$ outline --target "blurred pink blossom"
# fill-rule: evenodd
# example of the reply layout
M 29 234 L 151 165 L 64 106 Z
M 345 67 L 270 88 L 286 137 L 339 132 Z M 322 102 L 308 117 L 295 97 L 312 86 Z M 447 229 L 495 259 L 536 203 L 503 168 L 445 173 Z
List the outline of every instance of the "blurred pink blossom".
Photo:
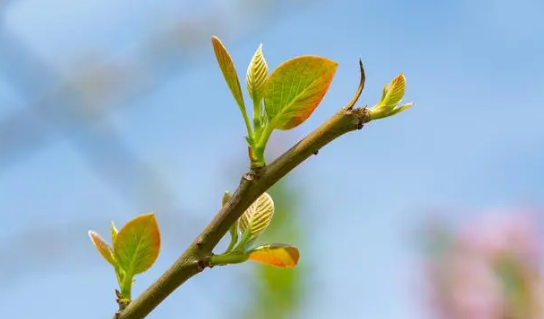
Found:
M 536 215 L 531 212 L 520 211 L 512 212 L 507 211 L 501 212 L 492 211 L 472 221 L 467 225 L 451 232 L 444 231 L 439 238 L 436 233 L 429 237 L 433 244 L 440 238 L 448 238 L 426 261 L 426 270 L 430 288 L 430 300 L 433 316 L 440 319 L 544 319 L 544 275 L 542 267 L 542 249 Z

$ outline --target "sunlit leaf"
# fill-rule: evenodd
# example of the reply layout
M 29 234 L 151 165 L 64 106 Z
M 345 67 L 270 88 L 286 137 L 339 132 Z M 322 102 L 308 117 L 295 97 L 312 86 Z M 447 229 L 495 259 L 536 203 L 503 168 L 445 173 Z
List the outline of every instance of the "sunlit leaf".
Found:
M 116 258 L 121 266 L 126 272 L 129 277 L 145 271 L 149 269 L 158 257 L 160 249 L 160 234 L 154 213 L 149 213 L 137 217 L 131 220 L 121 228 L 113 242 L 114 251 Z
M 396 106 L 402 99 L 404 95 L 405 91 L 405 82 L 406 82 L 404 74 L 402 73 L 392 80 L 389 84 L 385 86 L 384 91 L 382 95 L 382 99 L 380 102 L 381 105 L 390 106 Z
M 110 229 L 111 233 L 112 242 L 114 241 L 118 233 L 118 231 L 113 221 L 112 221 L 110 225 Z
M 392 110 L 389 114 L 389 116 L 391 116 L 401 112 L 413 106 L 415 104 L 412 102 L 410 102 L 403 105 L 397 107 Z
M 299 258 L 299 252 L 297 248 L 286 244 L 269 244 L 254 248 L 248 253 L 249 255 L 248 260 L 253 260 L 265 264 L 277 267 L 286 268 L 290 268 L 296 266 L 298 262 Z
M 406 80 L 404 74 L 401 73 L 388 84 L 384 86 L 381 100 L 373 107 L 369 109 L 369 113 L 371 120 L 379 119 L 391 116 L 399 113 L 413 106 L 412 102 L 400 106 L 398 105 L 403 98 L 405 93 Z
M 250 233 L 249 242 L 257 238 L 269 225 L 273 216 L 274 212 L 274 203 L 270 195 L 265 192 L 246 210 L 239 220 L 239 226 L 242 233 L 249 229 Z
M 262 92 L 268 75 L 268 69 L 262 50 L 262 44 L 259 46 L 250 62 L 247 72 L 246 79 L 247 89 L 250 96 L 255 103 L 259 103 L 262 96 Z
M 265 85 L 264 94 L 265 109 L 274 129 L 287 130 L 296 127 L 305 121 L 313 112 L 323 98 L 329 87 L 337 67 L 337 63 L 328 59 L 316 56 L 300 56 L 287 61 L 278 66 L 270 75 Z
M 89 231 L 88 233 L 91 240 L 98 251 L 111 265 L 115 266 L 116 264 L 112 249 L 109 245 L 100 235 L 93 231 Z
M 213 36 L 212 38 L 212 42 L 214 50 L 217 60 L 227 84 L 233 95 L 237 103 L 241 109 L 245 109 L 245 106 L 240 84 L 236 69 L 234 64 L 228 52 L 225 47 L 222 43 L 217 37 Z

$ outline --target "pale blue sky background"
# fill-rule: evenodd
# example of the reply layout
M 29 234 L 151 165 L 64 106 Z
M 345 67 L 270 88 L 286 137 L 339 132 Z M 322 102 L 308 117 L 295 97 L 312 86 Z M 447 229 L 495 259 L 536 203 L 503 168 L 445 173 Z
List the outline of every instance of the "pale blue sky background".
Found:
M 93 140 L 79 130 L 68 138 L 51 135 L 51 143 L 0 169 L 0 252 L 0 318 L 74 318 L 109 318 L 115 309 L 112 291 L 115 283 L 112 269 L 96 255 L 85 231 L 92 228 L 106 235 L 111 218 L 120 226 L 134 215 L 154 210 L 160 216 L 173 207 L 181 207 L 174 224 L 163 221 L 164 248 L 155 266 L 135 283 L 136 295 L 160 275 L 216 212 L 223 190 L 235 188 L 243 168 L 224 176 L 245 152 L 243 123 L 213 57 L 209 39 L 213 33 L 223 39 L 242 75 L 257 45 L 262 42 L 270 68 L 296 55 L 318 54 L 340 62 L 329 92 L 310 120 L 293 131 L 274 134 L 272 140 L 294 141 L 313 129 L 350 99 L 358 81 L 357 59 L 362 58 L 367 70 L 367 84 L 360 103 L 373 105 L 380 96 L 382 86 L 403 71 L 408 81 L 406 99 L 416 101 L 416 106 L 399 116 L 367 125 L 364 130 L 344 136 L 302 165 L 291 180 L 301 189 L 300 220 L 307 225 L 305 241 L 312 244 L 302 252 L 301 264 L 309 260 L 318 265 L 312 269 L 309 295 L 299 318 L 346 318 L 409 319 L 422 318 L 418 299 L 422 292 L 415 279 L 413 230 L 433 207 L 447 208 L 453 218 L 469 218 L 481 209 L 512 207 L 540 207 L 544 202 L 544 19 L 544 2 L 537 0 L 400 1 L 390 0 L 283 2 L 268 15 L 250 17 L 238 14 L 229 0 L 215 1 L 72 1 L 12 0 L 2 13 L 2 25 L 43 59 L 63 71 L 64 76 L 85 57 L 94 60 L 115 58 L 128 64 L 140 61 L 130 53 L 148 36 L 182 19 L 198 19 L 212 9 L 227 20 L 221 27 L 211 20 L 201 40 L 209 48 L 195 55 L 182 49 L 173 56 L 162 67 L 170 77 L 123 107 L 111 112 L 93 130 L 100 135 L 113 130 L 175 190 L 175 200 L 165 205 L 160 196 L 154 200 L 129 201 L 94 173 L 77 145 L 93 146 Z M 238 275 L 252 265 L 215 269 L 190 280 L 148 318 L 181 318 L 180 308 L 188 309 L 192 318 L 222 318 L 220 312 L 233 310 L 243 303 L 244 289 L 236 289 Z M 13 79 L 0 73 L 0 120 L 25 107 L 29 99 L 11 84 Z M 127 192 L 137 198 L 142 185 L 129 179 Z

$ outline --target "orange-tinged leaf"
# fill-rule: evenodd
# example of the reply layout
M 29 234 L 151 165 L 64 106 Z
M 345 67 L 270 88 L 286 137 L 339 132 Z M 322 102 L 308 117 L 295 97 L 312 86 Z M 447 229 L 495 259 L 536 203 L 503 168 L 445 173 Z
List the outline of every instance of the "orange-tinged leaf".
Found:
M 248 254 L 248 260 L 253 260 L 265 264 L 277 267 L 284 268 L 290 268 L 296 266 L 298 262 L 299 258 L 299 252 L 297 248 L 293 246 L 285 244 L 267 244 L 255 248 L 251 250 Z
M 89 231 L 88 233 L 91 240 L 98 251 L 103 257 L 105 259 L 112 265 L 115 266 L 116 264 L 112 249 L 111 248 L 107 242 L 97 233 L 93 231 Z
M 114 253 L 121 268 L 125 270 L 127 276 L 133 276 L 149 269 L 156 260 L 159 254 L 160 248 L 160 233 L 154 213 L 149 213 L 137 217 L 131 220 L 120 229 L 113 243 Z
M 336 70 L 338 64 L 332 60 L 317 56 L 302 56 L 288 60 L 277 67 L 270 75 L 265 85 L 263 96 L 264 96 L 265 108 L 271 124 L 275 129 L 284 130 L 292 129 L 305 121 L 313 112 L 318 105 L 322 100 L 329 87 Z
M 236 69 L 234 64 L 228 52 L 225 47 L 222 43 L 217 37 L 213 36 L 212 38 L 212 42 L 215 54 L 223 75 L 226 81 L 228 86 L 232 93 L 237 103 L 241 109 L 245 109 L 245 106 L 240 84 Z

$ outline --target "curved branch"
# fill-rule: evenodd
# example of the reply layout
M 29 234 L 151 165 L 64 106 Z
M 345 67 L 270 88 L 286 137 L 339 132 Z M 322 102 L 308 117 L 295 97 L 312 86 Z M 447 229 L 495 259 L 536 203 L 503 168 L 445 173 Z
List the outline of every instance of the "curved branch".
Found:
M 252 169 L 244 175 L 238 188 L 228 203 L 224 205 L 214 218 L 188 248 L 162 276 L 137 298 L 130 303 L 126 308 L 116 314 L 114 319 L 141 319 L 145 317 L 175 290 L 188 279 L 210 266 L 209 260 L 215 247 L 228 231 L 230 227 L 259 196 L 312 155 L 316 155 L 320 149 L 343 134 L 363 128 L 363 124 L 371 121 L 366 107 L 359 108 L 342 108 L 328 120 L 267 166 L 259 169 Z M 364 84 L 364 73 L 361 63 L 362 81 Z M 357 95 L 361 94 L 358 88 Z

